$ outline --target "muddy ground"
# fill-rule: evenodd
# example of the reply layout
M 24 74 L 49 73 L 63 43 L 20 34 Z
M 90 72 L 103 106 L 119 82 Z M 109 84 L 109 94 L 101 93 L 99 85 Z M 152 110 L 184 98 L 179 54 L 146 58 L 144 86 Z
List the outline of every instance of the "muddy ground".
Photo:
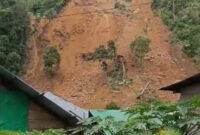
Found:
M 51 91 L 67 100 L 68 100 L 82 107 L 90 109 L 100 109 L 105 108 L 105 105 L 113 101 L 119 104 L 122 108 L 126 108 L 138 102 L 137 97 L 146 85 L 149 83 L 148 89 L 145 92 L 141 99 L 142 100 L 155 97 L 164 101 L 174 101 L 178 100 L 179 95 L 175 95 L 169 92 L 161 92 L 157 89 L 166 85 L 173 83 L 198 72 L 192 61 L 183 54 L 180 47 L 175 44 L 171 44 L 171 33 L 163 23 L 159 17 L 153 14 L 151 7 L 151 0 L 135 0 L 127 4 L 128 6 L 129 16 L 118 9 L 111 9 L 114 7 L 116 0 L 71 0 L 71 2 L 63 8 L 57 18 L 51 20 L 43 19 L 38 24 L 32 19 L 32 26 L 34 31 L 31 36 L 29 42 L 27 68 L 26 74 L 22 77 L 32 85 L 41 91 Z M 89 61 L 83 61 L 80 56 L 83 53 L 93 52 L 100 44 L 105 44 L 110 40 L 114 40 L 118 45 L 118 53 L 124 57 L 128 71 L 127 76 L 133 80 L 132 85 L 121 87 L 120 91 L 113 91 L 107 83 L 106 74 L 102 70 L 99 62 Z M 151 50 L 145 58 L 143 69 L 138 65 L 133 66 L 132 57 L 129 46 L 130 44 L 136 37 L 142 35 L 150 37 L 151 42 L 150 46 Z M 50 78 L 43 72 L 43 54 L 47 45 L 53 45 L 57 47 L 61 56 L 61 60 L 58 71 L 54 77 Z

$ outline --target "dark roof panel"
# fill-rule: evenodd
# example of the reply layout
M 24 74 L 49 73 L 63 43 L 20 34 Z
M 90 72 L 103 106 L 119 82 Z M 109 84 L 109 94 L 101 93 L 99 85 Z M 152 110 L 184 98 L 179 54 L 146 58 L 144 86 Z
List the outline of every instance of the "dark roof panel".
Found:
M 192 76 L 181 81 L 171 85 L 161 88 L 160 90 L 167 90 L 172 91 L 176 93 L 181 93 L 179 92 L 183 89 L 182 88 L 198 83 L 200 83 L 200 73 L 197 74 Z

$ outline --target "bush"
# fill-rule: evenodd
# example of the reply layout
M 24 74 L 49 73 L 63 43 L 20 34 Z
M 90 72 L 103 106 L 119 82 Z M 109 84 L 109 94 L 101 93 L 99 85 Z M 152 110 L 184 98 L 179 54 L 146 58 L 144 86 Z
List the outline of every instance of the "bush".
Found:
M 150 50 L 150 46 L 149 48 L 150 41 L 149 39 L 145 37 L 140 36 L 138 37 L 137 37 L 135 41 L 133 41 L 130 45 L 131 51 L 134 57 L 133 57 L 135 62 L 138 64 L 141 64 L 142 58 L 143 60 L 145 56 Z
M 123 0 L 125 1 L 120 0 L 116 0 L 116 2 L 114 6 L 115 9 L 119 10 L 121 14 L 126 15 L 128 17 L 133 16 L 133 14 L 131 10 L 128 8 L 132 5 L 130 5 L 132 1 L 133 0 Z
M 94 53 L 92 54 L 92 58 L 93 60 L 106 59 L 112 59 L 116 57 L 117 55 L 117 50 L 116 45 L 114 41 L 109 41 L 107 45 L 107 49 L 104 45 L 101 45 L 97 48 L 96 49 Z
M 119 110 L 121 108 L 114 102 L 112 102 L 106 105 L 106 109 L 111 110 Z
M 56 71 L 58 67 L 60 60 L 60 56 L 57 49 L 55 47 L 51 46 L 49 46 L 46 51 L 43 60 L 44 58 L 44 68 L 45 72 L 49 75 L 53 75 Z
M 122 3 L 118 2 L 115 3 L 115 8 L 123 11 L 124 10 L 126 10 L 126 5 Z
M 179 131 L 172 129 L 162 129 L 164 130 L 160 130 L 156 135 L 182 135 Z
M 31 8 L 31 10 L 36 17 L 39 18 L 43 16 L 50 18 L 52 18 L 56 16 L 64 5 L 70 1 L 68 0 L 41 0 L 43 1 L 39 0 L 36 0 L 36 2 L 33 2 Z

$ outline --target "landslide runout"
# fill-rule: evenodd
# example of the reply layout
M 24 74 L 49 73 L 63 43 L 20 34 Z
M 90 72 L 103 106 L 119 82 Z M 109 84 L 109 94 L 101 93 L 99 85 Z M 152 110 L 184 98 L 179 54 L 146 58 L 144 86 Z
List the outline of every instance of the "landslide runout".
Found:
M 32 37 L 36 42 L 31 44 L 33 49 L 29 51 L 30 57 L 30 61 L 27 65 L 27 71 L 24 77 L 30 84 L 42 91 L 49 90 L 62 97 L 82 107 L 93 109 L 101 109 L 105 107 L 105 105 L 113 101 L 118 103 L 123 109 L 137 102 L 136 98 L 146 84 L 150 81 L 147 97 L 152 97 L 156 96 L 162 100 L 173 101 L 177 100 L 178 96 L 171 93 L 160 92 L 157 90 L 161 87 L 182 79 L 197 72 L 198 71 L 190 59 L 185 56 L 177 45 L 173 45 L 170 43 L 171 37 L 171 33 L 162 22 L 160 18 L 154 15 L 151 8 L 151 0 L 135 0 L 132 7 L 130 7 L 134 15 L 133 17 L 127 17 L 119 12 L 117 9 L 107 12 L 101 11 L 88 14 L 82 14 L 55 18 L 49 21 L 43 21 L 39 24 L 41 29 L 44 30 L 38 36 Z M 118 45 L 119 54 L 125 57 L 128 71 L 128 77 L 133 79 L 133 83 L 128 87 L 122 87 L 120 91 L 113 91 L 107 83 L 106 76 L 102 70 L 99 63 L 94 61 L 86 62 L 80 58 L 81 54 L 91 52 L 101 44 L 105 44 L 110 40 L 114 40 Z M 73 0 L 65 7 L 63 9 L 58 16 L 63 16 L 67 14 L 82 13 L 114 7 L 115 0 L 99 1 L 101 0 Z M 129 45 L 136 37 L 141 35 L 144 35 L 149 37 L 151 41 L 151 50 L 145 59 L 144 68 L 141 70 L 138 66 L 133 67 Z M 53 45 L 57 47 L 61 56 L 61 62 L 58 72 L 54 77 L 50 78 L 46 76 L 43 70 L 43 53 L 47 45 Z M 37 50 L 37 55 L 34 54 L 35 50 Z

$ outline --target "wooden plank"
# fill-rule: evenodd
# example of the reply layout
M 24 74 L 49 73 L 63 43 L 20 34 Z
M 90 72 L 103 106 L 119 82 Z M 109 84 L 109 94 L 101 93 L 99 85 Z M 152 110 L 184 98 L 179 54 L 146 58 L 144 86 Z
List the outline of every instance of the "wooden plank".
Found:
M 38 120 L 30 120 L 29 123 L 30 123 L 29 126 L 29 130 L 36 130 L 34 129 L 39 130 L 51 129 L 49 128 L 53 129 L 57 129 L 64 128 L 67 126 L 65 125 L 59 121 L 49 120 L 42 120 L 44 121 Z
M 41 111 L 29 111 L 29 120 L 41 119 L 44 120 L 57 120 L 58 118 L 49 113 L 48 113 Z
M 29 106 L 30 110 L 36 111 L 40 111 L 45 109 L 44 108 L 37 104 L 31 101 Z
M 0 91 L 7 90 L 7 88 L 1 84 L 0 85 Z
M 29 111 L 29 119 L 44 119 L 57 120 L 57 116 L 56 118 L 52 113 L 47 111 L 47 110 L 36 104 L 32 102 L 30 102 Z
M 55 116 L 50 112 L 49 112 L 40 106 L 32 102 L 30 102 L 29 111 L 29 130 L 39 130 L 52 129 L 56 129 L 65 128 L 67 125 L 61 120 Z

